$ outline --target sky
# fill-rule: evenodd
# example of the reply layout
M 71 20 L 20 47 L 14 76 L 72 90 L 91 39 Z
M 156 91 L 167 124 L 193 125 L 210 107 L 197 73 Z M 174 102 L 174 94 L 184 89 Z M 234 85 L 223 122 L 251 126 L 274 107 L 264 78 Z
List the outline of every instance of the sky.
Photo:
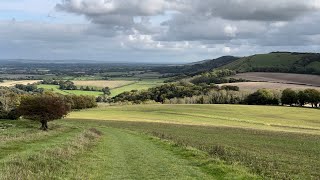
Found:
M 319 52 L 320 44 L 320 0 L 280 0 L 274 1 L 264 0 L 117 0 L 0 0 L 0 59 L 28 59 L 51 60 L 96 60 L 110 62 L 138 62 L 161 63 L 185 63 L 215 58 L 228 55 L 239 56 L 244 56 L 275 51 Z

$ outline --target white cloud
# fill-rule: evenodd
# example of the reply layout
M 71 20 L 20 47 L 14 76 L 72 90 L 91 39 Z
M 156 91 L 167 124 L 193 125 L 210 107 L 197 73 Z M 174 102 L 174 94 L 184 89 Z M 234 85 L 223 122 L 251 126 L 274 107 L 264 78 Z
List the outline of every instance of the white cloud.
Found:
M 238 29 L 237 28 L 236 26 L 227 25 L 224 27 L 224 31 L 225 35 L 229 36 L 230 37 L 235 37 Z
M 193 61 L 203 58 L 211 58 L 226 54 L 239 55 L 247 55 L 259 52 L 265 52 L 277 50 L 307 50 L 314 51 L 319 47 L 320 21 L 319 0 L 307 0 L 303 1 L 291 0 L 279 0 L 275 1 L 263 0 L 208 0 L 204 1 L 186 0 L 55 0 L 46 2 L 38 0 L 21 0 L 14 3 L 10 1 L 0 2 L 0 10 L 22 10 L 24 6 L 26 11 L 42 13 L 52 10 L 56 7 L 57 12 L 53 12 L 62 19 L 66 13 L 66 20 L 70 16 L 85 17 L 86 22 L 82 24 L 71 23 L 67 20 L 44 23 L 37 21 L 23 22 L 19 19 L 14 23 L 10 21 L 0 21 L 0 50 L 11 56 L 24 56 L 77 57 L 84 57 L 100 59 L 134 59 L 138 61 L 149 60 L 174 59 Z

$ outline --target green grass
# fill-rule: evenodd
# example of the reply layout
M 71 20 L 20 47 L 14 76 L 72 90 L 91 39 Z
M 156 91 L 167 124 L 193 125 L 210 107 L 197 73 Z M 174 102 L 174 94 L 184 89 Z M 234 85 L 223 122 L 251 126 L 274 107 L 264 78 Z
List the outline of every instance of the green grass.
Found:
M 219 159 L 231 165 L 236 164 L 246 166 L 253 173 L 258 174 L 265 178 L 282 179 L 316 179 L 320 177 L 320 163 L 318 160 L 320 157 L 320 136 L 316 135 L 293 133 L 289 133 L 278 131 L 268 131 L 237 128 L 188 125 L 176 125 L 161 123 L 133 122 L 105 121 L 100 124 L 118 128 L 124 128 L 136 131 L 144 132 L 157 137 L 174 142 L 180 147 L 191 147 L 196 148 L 208 153 L 211 157 Z
M 182 148 L 149 136 L 131 131 L 112 128 L 102 125 L 97 122 L 71 121 L 59 121 L 61 122 L 50 123 L 51 130 L 48 132 L 39 132 L 44 134 L 40 134 L 32 139 L 27 140 L 22 138 L 17 141 L 8 142 L 0 148 L 5 149 L 0 157 L 0 179 L 18 179 L 23 177 L 25 179 L 59 179 L 63 177 L 65 179 L 173 179 L 228 179 L 233 176 L 239 179 L 257 178 L 258 177 L 248 172 L 246 168 L 236 165 L 228 165 L 218 159 L 210 158 L 207 154 L 200 151 Z M 17 127 L 20 121 L 4 121 L 4 123 L 16 124 L 4 131 L 19 131 L 31 128 L 26 126 Z M 71 131 L 64 132 L 58 129 L 64 127 Z M 0 137 L 5 136 L 1 130 Z M 94 129 L 89 127 L 95 127 L 99 130 Z M 32 126 L 37 125 L 31 122 Z
M 98 91 L 90 91 L 74 90 L 63 90 L 59 89 L 59 86 L 57 85 L 44 85 L 42 84 L 37 86 L 38 88 L 42 88 L 46 90 L 52 91 L 56 93 L 59 93 L 65 95 L 71 94 L 78 95 L 87 95 L 96 96 L 103 95 L 103 93 Z
M 17 179 L 16 173 L 31 180 L 35 177 L 43 179 L 58 179 L 62 177 L 68 179 L 257 179 L 318 179 L 320 175 L 320 128 L 319 109 L 269 106 L 218 105 L 138 105 L 134 106 L 104 106 L 94 109 L 72 112 L 66 119 L 50 123 L 50 132 L 42 132 L 38 130 L 38 124 L 27 121 L 0 121 L 0 128 L 0 175 L 0 179 Z M 97 129 L 99 136 L 84 135 L 91 128 Z
M 93 153 L 89 153 L 78 159 L 76 163 L 69 167 L 70 171 L 68 177 L 76 177 L 80 179 L 84 178 L 89 179 L 213 179 L 212 175 L 203 170 L 201 166 L 192 165 L 196 162 L 181 156 L 181 152 L 176 152 L 172 151 L 171 146 L 162 143 L 157 140 L 153 140 L 143 135 L 136 134 L 129 131 L 122 131 L 118 129 L 106 128 L 102 131 L 105 133 L 101 143 L 93 149 Z M 215 174 L 215 177 L 220 178 L 220 179 L 228 175 L 237 176 L 241 178 L 248 177 L 252 177 L 250 174 L 243 170 L 233 169 L 228 166 L 215 162 L 216 169 L 227 169 L 224 173 Z M 84 169 L 83 167 L 88 167 Z
M 289 71 L 289 69 L 293 67 L 300 68 L 299 63 L 304 55 L 294 55 L 290 53 L 270 53 L 268 54 L 260 54 L 252 56 L 242 58 L 222 67 L 223 68 L 235 70 L 239 72 L 243 72 L 258 71 L 262 69 L 266 69 L 270 68 L 277 69 L 281 69 L 284 71 Z
M 137 81 L 127 85 L 120 87 L 112 89 L 111 90 L 111 97 L 113 97 L 117 95 L 126 91 L 137 90 L 144 90 L 153 87 L 163 84 L 163 80 L 155 79 L 149 79 L 147 80 Z M 56 93 L 59 93 L 65 95 L 71 94 L 80 95 L 89 95 L 96 96 L 103 95 L 103 93 L 98 91 L 92 91 L 72 90 L 60 90 L 58 85 L 46 85 L 42 84 L 37 86 L 39 87 L 37 88 L 42 88 L 46 90 L 52 91 Z
M 149 80 L 138 81 L 135 83 L 131 84 L 117 88 L 115 88 L 111 90 L 111 96 L 113 97 L 117 95 L 126 91 L 137 90 L 145 90 L 159 85 L 163 84 L 163 80 L 155 79 L 151 79 Z
M 67 118 L 74 119 L 85 119 L 108 120 L 130 121 L 151 122 L 158 122 L 180 124 L 211 126 L 237 127 L 276 131 L 299 132 L 318 134 L 320 134 L 320 123 L 319 116 L 320 110 L 308 108 L 269 106 L 256 106 L 234 105 L 136 105 L 134 106 L 102 106 L 99 108 L 76 112 L 70 114 Z

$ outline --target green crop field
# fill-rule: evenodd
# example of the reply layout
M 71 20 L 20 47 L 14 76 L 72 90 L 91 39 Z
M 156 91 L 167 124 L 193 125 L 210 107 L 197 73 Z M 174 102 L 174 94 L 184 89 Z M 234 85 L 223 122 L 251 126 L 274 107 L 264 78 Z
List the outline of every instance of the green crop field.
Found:
M 0 179 L 16 179 L 22 177 L 48 179 L 54 179 L 63 177 L 67 179 L 318 179 L 320 175 L 320 122 L 318 109 L 269 106 L 221 105 L 155 105 L 111 106 L 102 105 L 95 109 L 72 112 L 66 119 L 49 123 L 50 131 L 41 133 L 37 128 L 38 124 L 24 120 L 14 121 L 0 121 L 0 146 L 2 150 L 0 154 Z
M 118 86 L 114 86 L 114 88 L 111 88 L 111 97 L 113 97 L 121 93 L 126 91 L 137 90 L 144 90 L 153 87 L 163 84 L 163 80 L 157 79 L 147 79 L 149 80 L 135 81 L 123 81 L 123 83 L 117 83 L 120 85 Z M 39 87 L 37 88 L 41 88 L 65 95 L 69 94 L 82 95 L 89 95 L 96 96 L 103 95 L 103 93 L 98 91 L 92 91 L 72 90 L 60 90 L 58 85 L 46 85 L 42 84 L 37 86 Z M 82 81 L 88 85 L 92 82 L 92 85 L 88 87 L 97 87 L 96 83 L 99 82 L 105 82 L 103 81 Z M 118 81 L 109 81 L 111 82 L 116 82 Z M 79 83 L 79 81 L 76 82 Z M 108 81 L 104 81 L 107 82 L 109 82 Z
M 113 96 L 113 97 L 121 93 L 126 91 L 137 90 L 143 90 L 147 89 L 163 84 L 163 80 L 155 79 L 156 80 L 151 79 L 150 80 L 146 80 L 138 81 L 134 83 L 120 87 L 112 89 L 111 92 L 111 96 Z
M 65 95 L 71 94 L 78 95 L 87 95 L 96 96 L 103 95 L 103 93 L 98 91 L 90 91 L 74 90 L 63 90 L 59 89 L 59 86 L 57 85 L 44 85 L 40 84 L 42 85 L 38 85 L 38 88 L 43 88 L 43 89 L 51 91 Z

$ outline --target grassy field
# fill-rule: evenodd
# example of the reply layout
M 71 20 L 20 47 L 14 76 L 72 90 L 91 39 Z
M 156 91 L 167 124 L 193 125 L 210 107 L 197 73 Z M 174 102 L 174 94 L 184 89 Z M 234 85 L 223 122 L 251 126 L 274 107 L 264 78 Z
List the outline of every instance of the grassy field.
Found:
M 36 83 L 40 81 L 41 80 L 21 80 L 19 81 L 6 81 L 2 83 L 0 83 L 0 86 L 11 87 L 16 85 L 17 84 L 24 84 L 24 85 Z
M 113 97 L 121 93 L 126 91 L 137 90 L 142 90 L 157 86 L 163 84 L 163 80 L 155 79 L 149 79 L 151 80 L 133 81 L 75 81 L 75 84 L 78 86 L 100 87 L 104 87 L 109 84 L 109 87 L 114 87 L 112 88 L 111 89 L 111 97 Z M 60 90 L 58 85 L 46 85 L 40 84 L 42 85 L 38 85 L 38 88 L 45 88 L 43 89 L 54 91 L 54 92 L 66 95 L 68 94 L 85 95 L 89 95 L 96 96 L 103 95 L 103 93 L 98 91 L 92 91 L 72 90 Z
M 318 118 L 320 111 L 316 109 L 269 106 L 255 106 L 233 105 L 136 105 L 134 106 L 108 106 L 82 111 L 72 113 L 66 118 L 71 119 L 87 119 L 104 120 L 127 121 L 152 122 L 192 125 L 213 126 L 234 127 L 276 131 L 295 132 L 301 132 L 315 134 L 320 134 L 320 121 Z
M 82 86 L 86 87 L 86 86 L 102 88 L 107 87 L 111 88 L 111 89 L 120 87 L 125 86 L 136 82 L 132 81 L 114 81 L 98 80 L 94 80 L 92 81 L 73 81 L 75 85 L 79 87 Z
M 112 89 L 111 92 L 111 96 L 115 96 L 121 93 L 126 91 L 137 90 L 143 90 L 147 89 L 163 84 L 163 80 L 156 79 L 154 80 L 150 79 L 150 80 L 137 81 L 137 82 L 127 85 L 117 88 Z
M 50 123 L 50 131 L 46 132 L 39 132 L 36 128 L 37 124 L 26 121 L 1 121 L 0 127 L 4 128 L 0 132 L 0 138 L 6 141 L 0 141 L 1 152 L 0 153 L 0 179 L 19 179 L 22 177 L 25 179 L 59 179 L 63 177 L 65 179 L 228 179 L 231 177 L 235 177 L 239 179 L 255 179 L 258 177 L 250 173 L 246 168 L 239 165 L 229 165 L 218 159 L 209 157 L 207 154 L 197 150 L 180 147 L 165 141 L 152 137 L 148 135 L 122 129 L 109 127 L 109 125 L 102 126 L 97 122 L 75 121 L 70 122 L 64 121 Z
M 0 121 L 0 146 L 3 151 L 0 152 L 0 179 L 16 179 L 20 177 L 51 179 L 62 177 L 69 179 L 320 179 L 320 130 L 319 109 L 269 106 L 221 105 L 147 105 L 125 106 L 101 106 L 95 109 L 73 112 L 64 120 L 49 123 L 50 131 L 41 132 L 35 128 L 40 125 L 23 120 L 17 121 Z
M 123 128 L 146 133 L 163 139 L 172 141 L 180 146 L 196 148 L 208 153 L 212 157 L 222 160 L 228 164 L 239 164 L 250 169 L 250 172 L 257 174 L 265 178 L 284 179 L 316 179 L 320 177 L 320 163 L 316 160 L 320 158 L 320 121 L 318 118 L 320 113 L 318 109 L 262 106 L 220 105 L 139 105 L 141 106 L 103 107 L 96 109 L 72 113 L 68 118 L 78 121 L 80 119 L 97 119 L 100 124 L 118 128 Z
M 318 75 L 297 74 L 285 73 L 274 73 L 256 72 L 252 72 L 248 73 L 241 73 L 234 76 L 232 77 L 235 78 L 240 78 L 253 81 L 273 82 L 279 83 L 296 84 L 302 84 L 307 85 L 316 86 L 320 87 L 320 76 Z
M 103 93 L 98 91 L 90 91 L 74 90 L 63 90 L 59 89 L 59 86 L 57 85 L 46 85 L 42 84 L 37 86 L 39 88 L 41 88 L 51 91 L 65 95 L 71 94 L 80 95 L 89 95 L 96 96 L 103 95 Z
M 309 86 L 305 85 L 289 84 L 280 83 L 262 82 L 240 82 L 236 83 L 233 83 L 219 84 L 219 86 L 228 85 L 237 86 L 239 87 L 241 91 L 253 92 L 258 90 L 261 89 L 270 89 L 278 91 L 281 91 L 287 88 L 290 88 L 296 90 L 303 90 L 311 88 L 320 90 L 320 87 Z

